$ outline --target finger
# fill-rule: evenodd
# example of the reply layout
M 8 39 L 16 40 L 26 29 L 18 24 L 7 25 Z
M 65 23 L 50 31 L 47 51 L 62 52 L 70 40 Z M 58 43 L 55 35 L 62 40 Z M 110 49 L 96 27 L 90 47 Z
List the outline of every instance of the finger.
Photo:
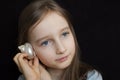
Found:
M 18 59 L 18 63 L 21 64 L 23 64 L 28 63 L 28 59 L 27 58 L 28 54 L 24 53 L 23 53 L 19 55 L 17 59 Z
M 13 59 L 14 62 L 18 65 L 19 65 L 18 62 L 18 58 L 17 60 L 18 56 L 22 53 L 19 53 L 15 55 Z
M 24 55 L 22 56 L 25 57 L 25 54 L 27 58 L 27 54 L 23 53 L 17 53 L 13 59 L 16 64 L 19 65 L 18 60 L 20 59 L 20 55 Z
M 45 70 L 45 65 L 41 63 L 39 63 L 39 68 L 40 72 Z
M 38 57 L 34 57 L 33 63 L 34 67 L 38 67 L 39 66 L 39 62 Z
M 24 53 L 23 53 L 19 55 L 17 59 L 18 60 L 19 68 L 19 69 L 22 73 L 27 66 L 28 68 L 28 62 L 27 58 L 28 54 Z
M 34 70 L 38 73 L 39 73 L 41 69 L 40 70 L 41 63 L 40 65 L 39 60 L 37 56 L 35 58 L 34 56 L 33 64 Z
M 31 60 L 29 61 L 28 62 L 31 67 L 33 66 L 33 60 Z
M 13 60 L 16 64 L 17 65 L 20 72 L 21 72 L 20 65 L 17 58 L 18 58 L 19 55 L 21 55 L 21 53 L 17 53 L 13 59 Z

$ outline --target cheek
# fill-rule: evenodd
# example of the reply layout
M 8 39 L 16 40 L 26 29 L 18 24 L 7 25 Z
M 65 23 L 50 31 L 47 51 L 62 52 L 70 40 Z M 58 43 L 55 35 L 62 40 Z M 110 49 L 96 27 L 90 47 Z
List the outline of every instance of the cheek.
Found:
M 40 49 L 36 50 L 36 54 L 39 59 L 43 64 L 48 65 L 51 61 L 52 60 L 55 58 L 54 51 L 54 49 L 50 48 L 43 48 L 45 49 L 39 48 Z
M 66 42 L 66 47 L 70 52 L 75 53 L 75 42 L 73 38 L 74 37 L 70 37 Z
M 75 52 L 75 45 L 74 41 L 70 43 L 72 44 L 69 46 L 70 51 L 72 56 L 74 56 Z

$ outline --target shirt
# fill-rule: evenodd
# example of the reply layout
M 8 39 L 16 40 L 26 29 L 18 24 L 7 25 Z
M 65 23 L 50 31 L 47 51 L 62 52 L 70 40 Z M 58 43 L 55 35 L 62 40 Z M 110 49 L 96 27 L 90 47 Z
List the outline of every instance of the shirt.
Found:
M 87 75 L 87 80 L 103 80 L 102 75 L 96 70 L 91 70 L 93 71 L 89 71 Z M 24 76 L 22 75 L 20 75 L 18 79 L 19 80 L 25 80 Z

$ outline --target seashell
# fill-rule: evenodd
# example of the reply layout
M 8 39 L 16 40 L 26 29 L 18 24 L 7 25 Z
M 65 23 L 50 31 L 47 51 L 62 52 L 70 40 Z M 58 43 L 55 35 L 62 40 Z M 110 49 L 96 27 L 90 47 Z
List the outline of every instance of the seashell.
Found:
M 23 45 L 18 46 L 18 48 L 21 52 L 26 53 L 29 55 L 28 58 L 29 59 L 33 59 L 35 55 L 35 54 L 32 47 L 30 43 L 26 43 Z

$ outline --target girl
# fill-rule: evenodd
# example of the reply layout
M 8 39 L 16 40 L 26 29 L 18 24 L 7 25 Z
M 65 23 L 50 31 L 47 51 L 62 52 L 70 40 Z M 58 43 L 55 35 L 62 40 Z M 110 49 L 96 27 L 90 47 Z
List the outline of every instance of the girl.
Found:
M 84 63 L 80 61 L 79 56 L 80 52 L 78 52 L 79 50 L 78 45 L 73 28 L 71 23 L 68 17 L 68 13 L 55 2 L 56 1 L 50 0 L 35 0 L 26 7 L 22 13 L 20 17 L 19 24 L 19 45 L 29 42 L 31 44 L 36 55 L 33 59 L 28 59 L 28 54 L 24 53 L 19 53 L 15 55 L 14 60 L 17 65 L 19 69 L 22 74 L 18 79 L 19 80 L 102 80 L 102 77 L 100 73 L 96 70 Z

